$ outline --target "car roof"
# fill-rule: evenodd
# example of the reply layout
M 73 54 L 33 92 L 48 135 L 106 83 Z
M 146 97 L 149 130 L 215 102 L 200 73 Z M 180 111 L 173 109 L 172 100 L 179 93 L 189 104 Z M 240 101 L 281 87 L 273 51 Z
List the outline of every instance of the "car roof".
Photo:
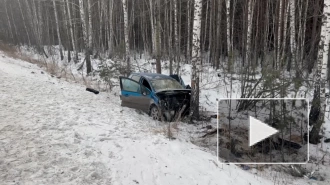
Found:
M 173 79 L 173 78 L 167 75 L 155 73 L 131 73 L 131 75 L 137 75 L 147 78 L 145 79 L 150 79 L 150 80 L 159 78 L 164 79 Z

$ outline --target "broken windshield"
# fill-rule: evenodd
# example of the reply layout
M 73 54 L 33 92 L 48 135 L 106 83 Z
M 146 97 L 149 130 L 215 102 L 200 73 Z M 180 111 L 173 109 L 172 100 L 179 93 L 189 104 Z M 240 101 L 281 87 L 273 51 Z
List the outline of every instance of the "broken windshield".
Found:
M 162 78 L 164 79 L 155 79 L 151 80 L 152 86 L 154 87 L 155 91 L 170 90 L 180 89 L 184 89 L 184 87 L 178 82 L 174 79 L 166 79 Z

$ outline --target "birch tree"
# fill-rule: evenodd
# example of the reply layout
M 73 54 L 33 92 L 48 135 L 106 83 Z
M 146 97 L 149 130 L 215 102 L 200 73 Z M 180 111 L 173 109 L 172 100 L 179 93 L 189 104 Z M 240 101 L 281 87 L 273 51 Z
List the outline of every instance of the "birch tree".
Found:
M 252 36 L 251 38 L 252 32 L 252 25 L 254 5 L 254 0 L 249 0 L 248 5 L 248 10 L 247 25 L 248 23 L 247 30 L 247 35 L 246 37 L 247 41 L 246 48 L 245 59 L 249 66 L 250 61 L 250 58 L 252 46 Z
M 201 33 L 202 5 L 202 0 L 195 0 L 194 5 L 194 11 L 193 32 L 193 38 L 192 42 L 193 46 L 192 47 L 192 63 L 191 84 L 192 89 L 191 98 L 191 111 L 190 116 L 199 117 L 199 76 L 201 64 L 201 57 L 200 59 L 201 52 L 200 45 Z
M 79 60 L 78 59 L 78 53 L 76 45 L 76 43 L 74 35 L 73 24 L 71 12 L 70 8 L 70 4 L 69 1 L 71 0 L 64 0 L 66 1 L 66 5 L 68 18 L 68 22 L 70 33 L 71 42 L 73 51 L 75 52 L 75 61 Z
M 178 27 L 179 23 L 178 14 L 178 10 L 177 3 L 179 3 L 175 0 L 173 0 L 174 2 L 173 1 L 174 7 L 174 48 L 175 52 L 174 56 L 175 55 L 174 59 L 177 64 L 177 66 L 176 73 L 179 74 L 180 65 L 179 54 L 179 38 Z
M 295 1 L 289 1 L 290 9 L 290 42 L 291 58 L 291 64 L 287 64 L 290 65 L 297 63 L 296 62 L 296 42 L 295 33 L 296 35 L 295 28 L 295 10 L 296 6 L 295 5 Z M 290 69 L 289 66 L 288 69 Z
M 84 0 L 79 0 L 79 7 L 81 20 L 82 26 L 83 38 L 85 46 L 85 58 L 86 62 L 87 74 L 88 74 L 92 71 L 91 66 L 91 61 L 90 57 L 91 53 L 90 52 L 91 48 L 90 37 L 87 28 L 88 21 L 86 17 L 86 13 L 84 5 Z M 90 3 L 89 1 L 88 3 Z
M 187 52 L 187 57 L 188 61 L 190 60 L 191 50 L 190 51 L 191 46 L 190 41 L 191 43 L 191 35 L 190 37 L 191 31 L 190 27 L 191 19 L 191 0 L 188 0 L 187 3 L 187 47 L 186 47 L 187 49 L 186 54 Z
M 129 35 L 128 28 L 129 30 L 128 21 L 128 15 L 127 0 L 122 0 L 124 15 L 124 29 L 125 45 L 125 53 L 126 53 L 125 57 L 127 65 L 127 76 L 130 72 L 130 60 L 129 43 Z
M 226 5 L 226 35 L 227 47 L 228 59 L 231 54 L 231 44 L 230 29 L 230 25 L 231 27 L 230 22 L 230 0 L 227 0 L 225 1 Z
M 169 17 L 169 29 L 168 27 L 169 31 L 168 35 L 169 39 L 168 37 L 169 48 L 170 46 L 169 51 L 170 63 L 169 68 L 169 72 L 171 76 L 173 73 L 173 45 L 172 38 L 173 40 L 172 34 L 173 24 L 172 17 L 173 17 L 171 9 L 172 11 L 173 7 L 173 2 L 174 1 L 170 0 Z
M 285 62 L 284 59 L 285 61 L 286 40 L 287 42 L 287 23 L 289 11 L 289 5 L 288 7 L 287 3 L 283 3 L 284 12 L 283 17 L 283 34 L 282 47 L 281 54 L 282 52 L 281 57 L 281 67 L 283 67 Z M 295 27 L 291 28 L 294 29 L 294 28 Z M 291 2 L 293 2 L 292 0 Z
M 268 42 L 269 26 L 269 18 L 270 12 L 269 14 L 270 8 L 269 10 L 270 5 L 270 1 L 268 0 L 266 2 L 266 9 L 265 11 L 266 13 L 264 25 L 263 42 L 262 48 L 263 52 L 261 62 L 261 67 L 263 67 L 263 63 L 266 57 L 265 57 L 268 53 Z
M 155 55 L 156 51 L 156 35 L 154 16 L 155 18 L 154 13 L 154 8 L 153 4 L 154 0 L 149 0 L 150 12 L 150 18 L 151 32 L 152 36 L 151 34 L 152 42 L 152 55 Z
M 25 17 L 23 12 L 22 5 L 20 0 L 16 1 L 18 2 L 19 7 L 23 22 L 23 23 L 27 36 L 28 43 L 31 47 L 31 41 L 30 36 L 26 23 Z
M 91 55 L 92 54 L 93 40 L 92 41 L 93 35 L 92 19 L 92 3 L 91 5 L 92 0 L 87 0 L 88 4 L 87 2 L 88 18 L 88 45 L 89 55 Z
M 24 0 L 27 12 L 27 16 L 31 27 L 33 31 L 33 35 L 36 42 L 37 48 L 39 49 L 39 53 L 41 50 L 41 43 L 39 29 L 38 19 L 36 15 L 36 12 L 34 8 L 34 7 L 33 3 L 32 6 L 29 4 L 28 0 Z M 32 8 L 32 10 L 31 11 L 31 6 Z M 34 2 L 34 0 L 31 1 Z M 33 13 L 32 11 L 33 10 Z
M 221 29 L 222 13 L 222 0 L 218 1 L 218 8 L 217 21 L 217 25 L 216 29 L 217 27 L 216 36 L 216 55 L 215 53 L 216 59 L 216 63 L 215 68 L 218 69 L 219 69 L 220 62 L 219 59 L 220 61 L 221 49 Z
M 63 52 L 61 38 L 59 23 L 57 10 L 56 5 L 56 0 L 53 0 L 53 2 L 55 17 L 56 27 L 58 40 L 59 46 L 59 48 L 61 60 L 63 60 L 64 56 L 63 57 Z
M 312 123 L 313 125 L 310 135 L 310 143 L 318 143 L 318 137 L 324 122 L 325 112 L 326 107 L 325 88 L 326 81 L 327 75 L 327 68 L 329 48 L 330 34 L 330 1 L 325 0 L 324 3 L 323 18 L 321 30 L 321 39 L 319 45 L 317 62 L 316 85 L 315 83 L 314 97 L 311 112 L 312 115 L 313 110 L 313 106 L 319 113 L 316 122 Z
M 301 0 L 300 3 L 299 10 L 299 14 L 302 19 L 303 20 L 299 21 L 298 36 L 298 47 L 299 47 L 297 52 L 298 54 L 297 58 L 299 61 L 303 61 L 304 56 L 305 40 L 306 23 L 307 15 L 307 11 L 309 3 L 309 0 Z M 298 63 L 295 65 L 298 66 Z M 303 6 L 305 3 L 305 7 Z
M 156 36 L 155 34 L 156 40 L 156 72 L 160 74 L 161 74 L 161 62 L 160 60 L 161 56 L 161 33 L 160 28 L 161 30 L 160 21 L 160 8 L 161 8 L 160 4 L 160 0 L 157 0 L 157 10 L 158 10 L 156 18 Z
M 113 48 L 113 21 L 112 23 L 113 19 L 113 0 L 109 0 L 108 17 L 108 19 L 107 23 L 108 21 L 107 31 L 108 31 L 107 36 L 108 40 L 107 38 L 108 46 L 109 58 L 113 57 L 112 56 Z
M 279 10 L 278 19 L 278 23 L 277 27 L 278 25 L 277 34 L 277 48 L 276 52 L 277 54 L 275 64 L 273 67 L 275 67 L 277 70 L 277 64 L 279 63 L 281 51 L 281 34 L 282 26 L 281 28 L 282 24 L 281 25 L 282 21 L 282 12 L 283 0 L 279 0 L 279 5 L 278 12 Z

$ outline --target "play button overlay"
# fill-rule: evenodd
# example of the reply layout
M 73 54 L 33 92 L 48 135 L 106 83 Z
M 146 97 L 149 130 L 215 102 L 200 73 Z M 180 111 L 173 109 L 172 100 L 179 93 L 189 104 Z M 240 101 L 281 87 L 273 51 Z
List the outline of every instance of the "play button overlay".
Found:
M 220 99 L 218 102 L 217 131 L 213 138 L 206 133 L 204 143 L 208 142 L 213 143 L 217 153 L 219 162 L 224 163 L 247 164 L 306 164 L 309 158 L 308 153 L 309 146 L 307 140 L 309 131 L 308 122 L 308 115 L 309 103 L 304 99 Z
M 249 146 L 252 146 L 261 141 L 279 132 L 278 130 L 271 127 L 257 119 L 251 116 L 249 116 L 250 127 L 249 130 Z

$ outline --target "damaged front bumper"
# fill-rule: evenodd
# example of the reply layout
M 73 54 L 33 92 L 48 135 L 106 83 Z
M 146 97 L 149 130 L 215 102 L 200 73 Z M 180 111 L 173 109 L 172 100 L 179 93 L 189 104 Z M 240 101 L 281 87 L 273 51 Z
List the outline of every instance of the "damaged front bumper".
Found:
M 159 103 L 162 114 L 166 120 L 167 121 L 176 121 L 180 120 L 183 116 L 189 115 L 190 105 L 190 92 L 188 91 L 174 91 L 169 92 L 165 92 L 159 93 L 157 94 L 160 99 Z

